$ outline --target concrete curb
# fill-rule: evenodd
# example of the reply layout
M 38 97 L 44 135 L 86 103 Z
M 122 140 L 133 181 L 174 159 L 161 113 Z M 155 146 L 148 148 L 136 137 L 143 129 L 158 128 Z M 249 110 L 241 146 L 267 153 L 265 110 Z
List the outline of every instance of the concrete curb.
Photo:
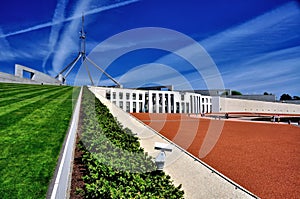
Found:
M 50 199 L 62 199 L 69 198 L 71 181 L 72 175 L 73 161 L 75 144 L 75 140 L 77 131 L 79 117 L 80 109 L 82 94 L 82 86 L 73 112 L 71 121 L 69 129 L 60 153 L 60 155 L 54 176 L 48 190 L 47 197 L 45 198 Z

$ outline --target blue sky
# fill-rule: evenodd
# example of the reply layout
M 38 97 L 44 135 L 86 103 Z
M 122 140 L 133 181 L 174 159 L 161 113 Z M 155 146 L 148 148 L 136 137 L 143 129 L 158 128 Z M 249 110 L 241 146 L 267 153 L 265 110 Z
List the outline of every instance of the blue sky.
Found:
M 130 29 L 146 27 L 159 27 L 174 30 L 189 36 L 200 44 L 212 58 L 220 73 L 226 88 L 240 91 L 244 94 L 261 94 L 265 91 L 279 96 L 284 93 L 288 93 L 292 96 L 296 95 L 300 96 L 300 1 L 272 0 L 255 0 L 251 1 L 231 0 L 227 1 L 217 0 L 208 1 L 196 0 L 192 1 L 162 0 L 115 0 L 90 0 L 78 1 L 68 0 L 48 1 L 30 0 L 24 1 L 16 0 L 2 2 L 0 9 L 0 72 L 14 73 L 14 64 L 18 63 L 44 72 L 54 76 L 76 57 L 79 49 L 79 34 L 81 22 L 81 13 L 85 12 L 85 29 L 87 33 L 87 53 L 91 52 L 98 44 L 114 35 Z M 115 60 L 107 69 L 108 73 L 127 87 L 153 83 L 160 84 L 174 84 L 177 89 L 185 88 L 182 83 L 182 78 L 189 82 L 193 89 L 206 89 L 203 78 L 196 73 L 188 62 L 173 53 L 157 49 L 140 49 L 128 53 Z M 75 81 L 77 69 L 68 77 L 67 82 L 71 84 Z M 100 84 L 112 84 L 105 77 L 101 77 Z

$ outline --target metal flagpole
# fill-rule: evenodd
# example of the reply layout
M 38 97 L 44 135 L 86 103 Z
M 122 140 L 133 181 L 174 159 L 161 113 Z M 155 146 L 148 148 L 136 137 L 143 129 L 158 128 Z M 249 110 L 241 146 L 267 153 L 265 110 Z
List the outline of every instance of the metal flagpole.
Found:
M 90 71 L 88 67 L 87 61 L 91 63 L 93 65 L 99 70 L 103 73 L 119 87 L 122 87 L 122 85 L 118 82 L 117 81 L 94 62 L 86 56 L 86 33 L 84 30 L 84 14 L 82 14 L 82 24 L 80 32 L 80 49 L 78 54 L 76 58 L 61 71 L 55 78 L 58 78 L 64 84 L 67 77 L 74 68 L 77 63 L 80 59 L 80 57 L 83 65 L 84 65 L 87 72 L 92 85 L 94 85 L 94 84 Z M 66 71 L 67 71 L 65 75 L 62 74 Z

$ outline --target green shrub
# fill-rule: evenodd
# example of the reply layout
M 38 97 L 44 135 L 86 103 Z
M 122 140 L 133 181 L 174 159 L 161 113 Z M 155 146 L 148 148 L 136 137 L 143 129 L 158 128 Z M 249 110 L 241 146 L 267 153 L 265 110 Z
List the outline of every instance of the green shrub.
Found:
M 82 159 L 85 164 L 88 173 L 83 178 L 85 185 L 84 189 L 79 191 L 86 198 L 161 198 L 183 198 L 184 193 L 181 189 L 181 185 L 177 187 L 173 186 L 170 176 L 166 175 L 163 171 L 156 171 L 156 167 L 150 156 L 141 148 L 137 137 L 127 128 L 124 129 L 116 120 L 105 106 L 86 88 L 84 88 L 81 110 L 81 127 L 80 136 L 81 140 L 79 146 L 83 153 Z

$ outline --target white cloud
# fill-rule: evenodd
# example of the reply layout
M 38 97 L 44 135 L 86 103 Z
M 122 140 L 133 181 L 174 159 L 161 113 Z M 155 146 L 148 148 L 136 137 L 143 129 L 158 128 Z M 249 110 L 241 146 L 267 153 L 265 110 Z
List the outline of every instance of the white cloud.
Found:
M 48 47 L 48 52 L 44 59 L 43 60 L 42 67 L 45 72 L 45 66 L 52 53 L 53 53 L 58 40 L 60 31 L 62 28 L 62 23 L 60 23 L 58 22 L 64 21 L 65 15 L 65 9 L 68 2 L 68 0 L 62 0 L 58 2 L 52 19 L 52 25 L 50 34 L 49 38 Z
M 78 34 L 73 34 L 78 32 L 81 21 L 77 20 L 74 20 L 82 16 L 82 12 L 83 14 L 84 12 L 85 16 L 98 13 L 123 6 L 133 3 L 137 2 L 139 0 L 132 0 L 121 2 L 106 6 L 101 6 L 97 8 L 91 9 L 90 9 L 92 5 L 91 6 L 92 1 L 91 0 L 87 0 L 85 1 L 80 1 L 76 6 L 71 17 L 68 18 L 64 21 L 71 21 L 71 22 L 64 31 L 61 38 L 57 51 L 58 53 L 55 54 L 53 60 L 52 65 L 53 63 L 53 70 L 58 72 L 63 68 L 66 63 L 65 61 L 68 56 L 73 52 L 78 49 Z
M 10 51 L 11 49 L 10 45 L 9 43 L 5 37 L 1 37 L 3 38 L 0 38 L 0 61 L 1 59 L 4 60 L 11 60 L 9 59 L 13 58 L 13 53 L 12 55 Z M 2 36 L 3 32 L 2 29 L 0 27 L 0 33 Z
M 226 48 L 230 48 L 230 45 L 234 45 L 236 42 L 240 44 L 240 41 L 244 41 L 248 39 L 253 39 L 253 36 L 257 35 L 270 34 L 274 34 L 274 28 L 278 28 L 277 25 L 282 23 L 287 20 L 291 18 L 299 17 L 299 10 L 298 6 L 296 2 L 291 2 L 283 5 L 276 9 L 259 16 L 251 20 L 239 25 L 230 28 L 226 30 L 215 35 L 205 39 L 200 42 L 208 51 L 218 50 L 222 48 L 226 51 Z M 249 43 L 244 43 L 245 45 L 249 45 Z M 261 39 L 260 37 L 255 39 Z M 267 37 L 263 39 L 268 39 Z
M 79 29 L 79 26 L 81 22 L 78 20 L 73 20 L 64 30 L 62 34 L 61 38 L 58 44 L 56 52 L 54 55 L 52 63 L 53 67 L 53 70 L 57 72 L 57 73 L 63 68 L 66 63 L 66 58 L 72 54 L 72 52 L 77 51 L 78 47 L 78 39 L 75 35 L 74 33 L 77 33 Z M 73 11 L 73 16 L 77 16 L 86 10 L 87 10 L 91 1 L 90 0 L 86 0 L 84 1 L 79 1 L 75 8 L 74 13 Z
M 24 58 L 28 58 L 32 59 L 33 58 L 37 58 L 41 57 L 45 55 L 45 51 L 43 50 L 35 51 L 34 54 L 31 50 L 17 49 L 13 48 L 10 43 L 8 39 L 6 37 L 2 37 L 1 39 L 0 37 L 0 61 L 12 61 L 18 59 Z M 43 48 L 42 44 L 40 44 L 26 43 L 25 48 L 26 49 L 43 49 Z M 0 34 L 4 33 L 3 32 L 1 28 L 0 29 Z
M 75 12 L 71 17 L 63 19 L 64 20 L 58 20 L 41 24 L 36 25 L 31 27 L 4 34 L 5 33 L 0 33 L 0 38 L 7 37 L 11 36 L 25 33 L 41 29 L 54 26 L 65 22 L 72 21 L 81 17 L 84 10 L 83 8 L 81 11 L 82 12 Z M 129 0 L 127 1 L 121 2 L 114 4 L 106 6 L 101 6 L 101 7 L 89 10 L 88 8 L 86 12 L 85 11 L 85 15 L 89 15 L 99 13 L 108 10 L 131 4 L 132 3 L 138 2 L 140 0 Z M 83 5 L 87 3 L 88 2 L 81 2 L 82 4 Z M 89 0 L 85 0 L 89 2 L 91 1 Z M 78 11 L 78 6 L 77 9 Z

